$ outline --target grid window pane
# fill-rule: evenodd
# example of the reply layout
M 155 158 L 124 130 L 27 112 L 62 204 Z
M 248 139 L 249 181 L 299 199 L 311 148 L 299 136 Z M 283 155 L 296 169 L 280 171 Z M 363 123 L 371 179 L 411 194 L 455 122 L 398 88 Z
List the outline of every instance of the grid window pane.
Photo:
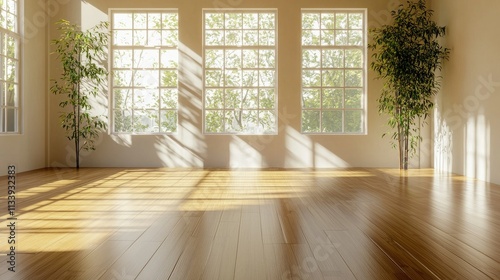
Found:
M 208 133 L 222 133 L 226 131 L 226 130 L 224 126 L 224 110 L 205 110 L 205 123 L 210 125 L 205 125 L 205 132 Z
M 160 112 L 160 132 L 167 133 L 173 133 L 177 131 L 177 121 L 178 115 L 176 110 L 163 110 L 161 111 Z
M 303 70 L 302 73 L 302 81 L 303 87 L 307 88 L 310 87 L 320 87 L 321 85 L 321 71 L 319 70 Z
M 0 6 L 0 133 L 19 133 L 19 117 L 21 102 L 20 83 L 21 47 L 19 29 L 19 0 L 2 0 Z
M 302 131 L 305 133 L 312 133 L 316 132 L 321 129 L 320 118 L 320 116 L 321 112 L 319 111 L 303 110 L 302 115 Z
M 313 109 L 317 109 L 321 108 L 321 99 L 320 94 L 321 90 L 319 89 L 304 89 L 302 93 L 302 103 L 303 108 Z
M 224 22 L 225 24 L 224 17 L 224 13 L 205 13 L 205 29 L 224 29 Z
M 345 111 L 345 130 L 346 132 L 355 133 L 360 133 L 362 130 L 362 120 L 363 122 L 362 115 L 362 111 L 360 110 L 349 110 Z
M 132 123 L 132 110 L 119 110 L 119 109 L 115 107 L 114 111 L 113 109 L 114 130 L 117 133 L 124 133 L 129 132 L 133 130 Z
M 133 99 L 132 89 L 128 88 L 130 89 L 115 89 L 113 93 L 113 101 L 115 108 L 119 110 L 132 109 L 133 102 L 132 97 Z
M 277 51 L 276 46 L 276 12 L 257 12 L 244 10 L 227 12 L 213 12 L 206 10 L 204 14 L 204 93 L 204 132 L 212 134 L 273 134 L 277 132 L 276 111 L 277 107 L 276 96 L 277 85 L 276 80 Z
M 172 133 L 177 131 L 178 85 L 178 17 L 176 12 L 167 10 L 159 10 L 147 12 L 136 12 L 112 10 L 111 23 L 113 38 L 111 47 L 112 75 L 112 91 L 113 125 L 112 132 L 117 133 L 147 134 L 164 133 Z
M 132 50 L 114 50 L 113 53 L 113 68 L 123 68 L 128 69 L 132 67 L 132 57 L 133 53 Z
M 323 111 L 322 114 L 322 132 L 327 133 L 342 133 L 343 131 L 343 126 L 342 128 L 343 120 L 343 111 L 339 110 L 334 110 L 336 111 Z
M 270 68 L 274 69 L 276 66 L 276 50 L 261 49 L 260 51 L 259 49 L 259 68 Z
M 210 109 L 223 109 L 224 107 L 224 100 L 225 102 L 224 94 L 224 90 L 222 89 L 210 89 L 205 91 L 205 108 Z
M 240 89 L 226 89 L 225 92 L 225 97 L 224 108 L 231 109 L 241 108 L 242 106 L 242 90 Z
M 365 132 L 364 117 L 366 113 L 365 104 L 366 47 L 365 42 L 366 31 L 365 26 L 365 11 L 355 10 L 333 10 L 311 11 L 302 12 L 302 133 L 361 134 Z
M 177 69 L 178 65 L 178 51 L 174 49 L 169 49 L 171 50 L 166 49 L 168 50 L 164 50 L 160 51 L 160 68 L 166 68 Z
M 344 89 L 342 88 L 325 88 L 324 90 L 323 88 L 322 104 L 321 108 L 328 109 L 342 109 L 344 106 L 343 100 L 344 98 Z
M 275 107 L 275 90 L 271 88 L 264 88 L 259 90 L 259 107 L 262 109 L 274 109 Z
M 258 46 L 259 44 L 259 32 L 256 30 L 244 30 L 243 33 L 243 44 L 246 46 Z
M 113 23 L 112 28 L 116 30 L 118 29 L 122 29 L 131 30 L 133 27 L 132 22 L 133 24 L 133 21 L 132 14 L 128 13 L 114 13 L 113 16 Z
M 178 28 L 178 14 L 176 13 L 162 13 L 162 29 L 169 30 L 177 30 Z
M 360 89 L 346 89 L 345 94 L 345 107 L 351 109 L 362 109 L 362 90 Z
M 169 88 L 171 89 L 162 89 L 160 92 L 160 108 L 163 109 L 171 109 L 172 111 L 177 109 L 178 107 L 178 96 L 177 89 Z
M 113 37 L 114 45 L 119 46 L 130 46 L 134 43 L 133 42 L 132 30 L 115 30 L 113 33 Z
M 240 49 L 232 49 L 234 50 L 228 49 L 230 50 L 226 50 L 225 55 L 225 67 L 228 68 L 241 68 L 242 62 L 242 53 Z
M 138 133 L 156 133 L 159 129 L 159 120 L 158 111 L 154 110 L 134 110 L 133 123 L 134 131 Z
M 146 109 L 153 110 L 158 107 L 158 102 L 159 98 L 157 90 L 145 89 L 138 89 L 134 90 L 134 100 L 133 100 L 135 109 Z
M 321 50 L 307 49 L 302 51 L 302 67 L 305 68 L 317 68 L 321 66 L 321 59 L 322 61 Z
M 349 49 L 345 51 L 345 68 L 362 68 L 363 66 L 363 54 L 362 50 L 358 49 Z

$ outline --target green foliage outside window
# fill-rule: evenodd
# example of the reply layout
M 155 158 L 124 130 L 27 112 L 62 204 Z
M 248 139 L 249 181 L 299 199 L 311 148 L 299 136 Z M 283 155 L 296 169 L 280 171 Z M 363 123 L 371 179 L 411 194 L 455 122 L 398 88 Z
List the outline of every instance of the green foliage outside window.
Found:
M 113 78 L 111 87 L 113 94 L 112 106 L 113 116 L 113 132 L 118 133 L 148 134 L 165 133 L 173 133 L 177 131 L 178 85 L 178 16 L 176 12 L 168 11 L 134 12 L 117 10 L 112 12 L 112 31 L 113 37 L 111 46 L 112 68 Z
M 302 17 L 302 133 L 351 134 L 360 134 L 364 132 L 365 103 L 364 105 L 365 72 L 364 13 L 358 10 L 332 10 L 311 11 L 303 12 Z
M 276 17 L 274 13 L 246 11 L 242 12 L 206 12 L 204 17 L 205 21 L 204 88 L 204 132 L 212 134 L 226 133 L 231 134 L 272 134 L 276 132 L 276 78 L 276 34 L 275 27 Z

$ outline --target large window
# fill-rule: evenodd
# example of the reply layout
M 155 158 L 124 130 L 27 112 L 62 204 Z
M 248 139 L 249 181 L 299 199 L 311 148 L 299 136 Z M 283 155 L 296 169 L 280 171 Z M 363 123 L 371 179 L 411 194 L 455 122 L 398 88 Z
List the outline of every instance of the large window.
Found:
M 204 10 L 204 132 L 210 134 L 275 134 L 277 130 L 277 85 L 276 80 L 277 75 L 276 22 L 276 11 L 251 10 L 235 11 L 218 11 Z
M 0 0 L 0 133 L 19 133 L 20 100 L 20 45 L 19 22 L 19 1 L 15 0 Z
M 111 47 L 111 60 L 112 80 L 111 84 L 112 129 L 113 133 L 131 133 L 138 134 L 171 133 L 177 131 L 178 101 L 178 16 L 177 12 L 168 10 L 128 11 L 112 10 L 111 17 L 112 40 Z
M 366 38 L 365 10 L 302 10 L 302 133 L 350 134 L 365 134 L 366 64 Z

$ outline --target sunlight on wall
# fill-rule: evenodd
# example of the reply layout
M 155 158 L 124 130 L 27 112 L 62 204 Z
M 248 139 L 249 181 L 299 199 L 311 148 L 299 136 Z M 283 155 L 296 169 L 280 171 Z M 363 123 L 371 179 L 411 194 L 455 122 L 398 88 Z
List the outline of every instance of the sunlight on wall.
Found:
M 237 136 L 234 136 L 229 146 L 229 153 L 230 157 L 229 160 L 229 164 L 230 168 L 238 168 L 242 167 L 249 168 L 256 168 L 265 167 L 263 163 L 262 156 L 259 151 L 254 148 L 241 139 Z
M 465 158 L 464 165 L 465 176 L 471 177 L 475 177 L 476 169 L 475 167 L 476 163 L 476 156 L 475 143 L 476 139 L 475 130 L 475 124 L 474 120 L 470 120 L 464 128 L 465 131 L 464 136 L 465 140 L 464 151 Z
M 298 168 L 306 166 L 312 166 L 313 163 L 309 148 L 313 145 L 312 144 L 311 140 L 300 133 L 291 127 L 287 126 L 285 130 L 286 136 L 285 142 L 286 150 L 285 167 L 290 168 Z M 307 153 L 303 153 L 302 151 L 309 151 Z
M 82 30 L 86 30 L 96 25 L 102 21 L 108 21 L 108 15 L 92 5 L 86 2 L 82 1 L 81 2 L 81 24 Z
M 286 137 L 285 141 L 287 150 L 285 166 L 291 168 L 297 168 L 312 167 L 316 168 L 327 167 L 337 167 L 335 168 L 349 167 L 350 165 L 331 151 L 320 144 L 312 141 L 310 136 L 302 134 L 291 127 L 287 127 L 286 132 Z M 306 150 L 306 153 L 302 152 Z
M 113 141 L 122 146 L 129 147 L 133 146 L 132 145 L 132 136 L 129 134 L 111 134 L 110 136 Z
M 478 119 L 479 122 L 482 123 L 482 127 L 483 131 L 478 133 L 478 139 L 482 140 L 481 146 L 477 148 L 479 148 L 481 152 L 481 157 L 483 160 L 481 164 L 482 165 L 477 167 L 484 172 L 484 176 L 482 180 L 487 181 L 491 181 L 491 138 L 492 140 L 491 133 L 491 127 L 485 118 L 485 115 L 480 115 Z
M 207 147 L 204 135 L 201 133 L 202 129 L 202 125 L 200 121 L 202 120 L 202 76 L 202 57 L 196 53 L 183 43 L 179 41 L 179 93 L 178 118 L 179 126 L 177 138 L 191 151 L 193 157 L 201 157 L 206 153 Z M 200 160 L 195 166 L 202 167 L 204 162 Z
M 167 136 L 160 135 L 156 136 L 156 140 L 154 146 L 154 150 L 162 163 L 162 166 L 171 166 L 184 167 L 203 166 L 203 160 L 194 153 L 190 152 L 190 149 L 186 147 L 184 141 L 182 143 L 174 139 Z
M 449 172 L 460 172 L 460 167 L 462 167 L 465 176 L 481 180 L 488 181 L 491 179 L 491 127 L 486 118 L 483 108 L 473 111 L 468 110 L 466 115 L 461 115 L 449 109 L 443 113 L 438 107 L 435 111 L 434 132 L 435 141 L 434 150 L 434 166 L 437 170 Z M 457 155 L 459 158 L 454 159 L 453 152 L 460 152 L 463 156 L 463 166 L 453 166 L 454 160 L 460 160 L 460 155 Z M 456 133 L 455 139 L 463 137 L 463 147 L 454 147 L 453 138 Z M 453 105 L 448 108 L 457 108 L 459 105 Z
M 443 115 L 440 106 L 436 106 L 434 113 L 435 116 L 434 121 L 434 168 L 440 171 L 451 172 L 453 167 L 452 165 L 453 159 L 452 151 L 453 147 L 453 140 L 452 133 L 451 129 Z
M 500 37 L 491 35 L 496 32 L 499 22 L 499 18 L 496 12 L 500 6 L 500 2 L 491 0 L 481 1 L 481 5 L 473 5 L 471 1 L 461 0 L 444 0 L 440 1 L 431 1 L 438 24 L 446 27 L 447 33 L 444 42 L 446 46 L 451 48 L 450 59 L 444 64 L 443 73 L 443 84 L 439 95 L 442 99 L 441 110 L 435 116 L 443 119 L 448 131 L 436 126 L 436 136 L 442 147 L 447 149 L 446 153 L 440 155 L 436 153 L 435 166 L 441 169 L 439 164 L 452 157 L 453 166 L 448 166 L 444 170 L 495 183 L 500 183 L 499 173 L 493 171 L 499 169 L 498 145 L 494 145 L 498 140 L 499 114 L 498 107 L 500 84 L 500 74 L 499 70 L 500 56 L 498 49 Z M 445 142 L 448 135 L 455 143 Z
M 490 140 L 491 134 L 489 125 L 486 124 L 485 116 L 483 114 L 479 114 L 479 116 L 475 118 L 469 118 L 469 119 L 465 128 L 464 143 L 464 153 L 465 157 L 464 166 L 465 175 L 469 177 L 487 181 L 490 179 Z
M 314 159 L 315 167 L 336 167 L 340 168 L 349 167 L 351 166 L 345 161 L 323 146 L 317 143 L 314 143 L 314 150 L 313 148 L 314 153 L 313 155 Z M 356 148 L 354 146 L 351 152 L 355 153 Z

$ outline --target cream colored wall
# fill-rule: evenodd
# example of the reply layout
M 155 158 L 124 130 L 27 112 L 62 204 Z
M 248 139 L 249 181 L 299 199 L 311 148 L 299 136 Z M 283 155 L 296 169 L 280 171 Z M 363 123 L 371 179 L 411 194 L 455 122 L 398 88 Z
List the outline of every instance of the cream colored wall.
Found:
M 450 59 L 446 64 L 443 73 L 444 78 L 441 92 L 438 99 L 439 105 L 436 110 L 435 131 L 436 139 L 434 164 L 436 168 L 461 174 L 471 177 L 496 183 L 500 183 L 500 135 L 500 112 L 499 108 L 500 100 L 500 38 L 498 29 L 500 25 L 498 14 L 500 10 L 500 2 L 495 0 L 479 0 L 475 1 L 459 0 L 441 0 L 432 2 L 439 24 L 447 26 L 446 45 L 452 49 Z
M 22 57 L 23 61 L 22 94 L 22 134 L 16 135 L 0 135 L 0 175 L 5 175 L 7 172 L 7 166 L 11 164 L 16 165 L 17 172 L 25 171 L 42 168 L 46 166 L 46 96 L 47 81 L 46 70 L 46 56 L 47 52 L 46 43 L 46 21 L 49 16 L 43 1 L 41 5 L 36 1 L 25 1 L 23 23 L 25 27 L 25 32 Z
M 155 167 L 159 166 L 218 167 L 342 167 L 350 166 L 363 167 L 396 167 L 398 162 L 397 153 L 381 135 L 385 130 L 385 120 L 378 115 L 376 99 L 382 83 L 375 80 L 372 71 L 368 72 L 368 134 L 364 136 L 310 136 L 300 134 L 300 105 L 301 43 L 300 30 L 301 8 L 368 8 L 368 26 L 376 26 L 386 22 L 390 9 L 394 8 L 396 1 L 376 0 L 296 0 L 292 1 L 288 0 L 180 0 L 110 0 L 106 1 L 88 0 L 80 8 L 76 7 L 61 13 L 60 17 L 65 17 L 76 11 L 83 11 L 82 24 L 86 25 L 97 18 L 107 18 L 108 8 L 178 8 L 180 23 L 180 91 L 179 132 L 174 136 L 127 136 L 105 135 L 99 141 L 96 152 L 84 153 L 81 166 L 101 166 Z M 201 18 L 203 8 L 278 8 L 279 55 L 278 59 L 279 113 L 279 134 L 275 136 L 241 136 L 203 135 L 202 130 L 201 106 L 202 102 L 201 60 L 202 46 L 202 25 Z M 50 165 L 55 166 L 72 166 L 74 161 L 72 154 L 72 145 L 65 140 L 54 113 L 57 107 L 57 98 L 51 98 L 50 129 Z M 413 167 L 431 167 L 430 126 L 423 130 L 426 147 L 422 149 L 421 159 L 414 162 Z M 56 67 L 51 59 L 51 70 Z

